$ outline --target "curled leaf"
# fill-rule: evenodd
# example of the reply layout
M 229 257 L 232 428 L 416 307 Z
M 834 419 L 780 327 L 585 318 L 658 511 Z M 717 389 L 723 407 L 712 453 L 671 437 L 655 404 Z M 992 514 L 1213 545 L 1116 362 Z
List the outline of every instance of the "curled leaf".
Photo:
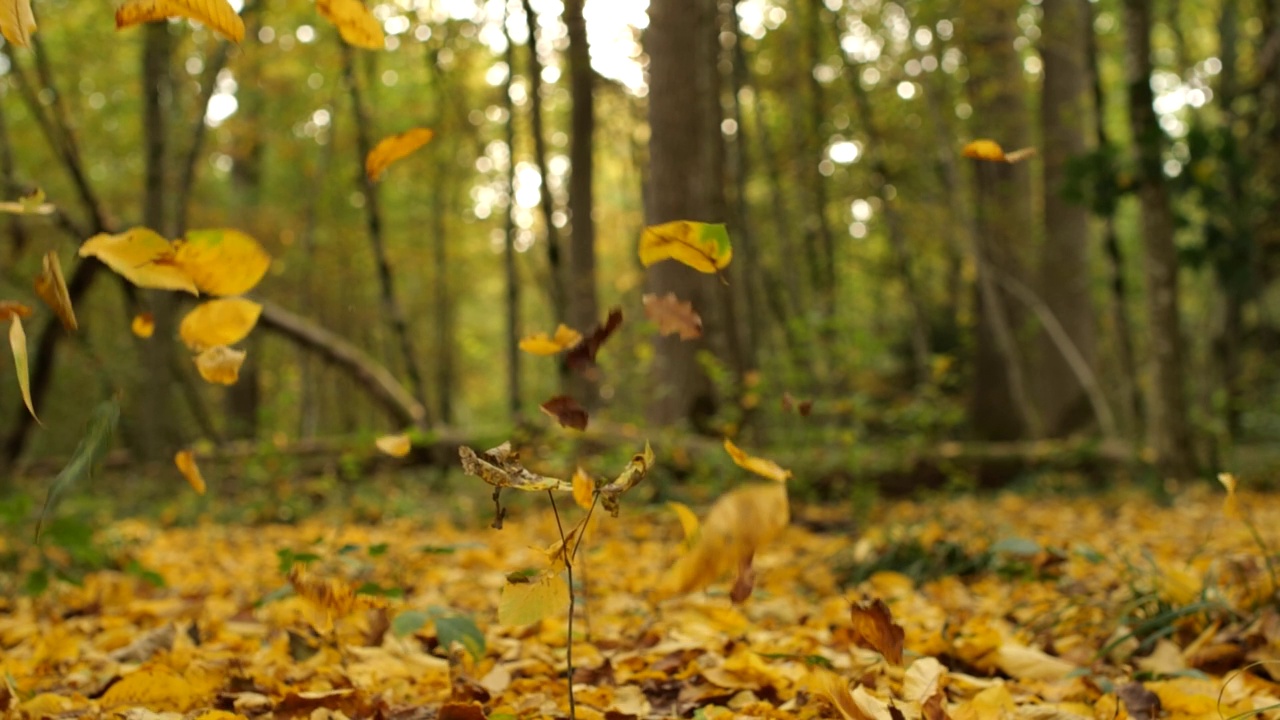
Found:
M 0 202 L 0 212 L 24 215 L 52 215 L 57 208 L 52 204 L 45 202 L 46 196 L 42 189 L 36 188 L 19 197 L 17 201 Z M 0 11 L 1 18 L 4 11 Z
M 188 348 L 196 352 L 220 345 L 232 345 L 244 339 L 256 324 L 262 309 L 261 304 L 242 298 L 224 298 L 203 302 L 185 315 L 179 326 L 179 335 Z
M 868 604 L 854 604 L 851 608 L 851 618 L 855 644 L 877 651 L 892 665 L 901 666 L 903 659 L 903 646 L 905 635 L 903 628 L 894 622 L 890 611 L 883 601 L 877 598 Z
M 622 325 L 623 315 L 620 308 L 614 308 L 609 313 L 604 323 L 600 325 L 588 336 L 584 338 L 571 348 L 565 357 L 565 363 L 571 370 L 582 372 L 594 365 L 598 351 L 604 342 Z
M 576 504 L 584 510 L 589 509 L 593 503 L 596 482 L 579 466 L 571 479 L 573 497 Z
M 560 426 L 582 431 L 586 429 L 589 418 L 587 411 L 575 400 L 567 395 L 558 395 L 541 404 L 540 408 L 542 412 L 556 419 Z
M 244 23 L 227 0 L 127 0 L 116 9 L 116 27 L 121 29 L 144 23 L 174 18 L 183 18 L 197 21 L 236 43 L 243 41 L 245 30 Z
M 51 250 L 42 258 L 42 273 L 35 279 L 34 287 L 37 294 L 57 315 L 65 329 L 73 331 L 79 328 L 57 253 Z
M 375 439 L 375 445 L 379 451 L 392 457 L 399 458 L 407 457 L 412 448 L 412 442 L 408 434 L 401 433 L 399 434 L 382 436 Z
M 387 137 L 378 142 L 366 157 L 366 173 L 369 179 L 377 180 L 387 167 L 393 163 L 411 154 L 429 142 L 434 137 L 434 130 L 420 127 Z
M 509 442 L 504 443 L 480 454 L 465 446 L 458 448 L 463 470 L 466 474 L 478 477 L 491 485 L 501 488 L 509 488 L 531 492 L 535 491 L 554 490 L 572 491 L 572 484 L 566 481 L 537 474 L 528 470 L 520 463 L 518 454 L 512 448 Z
M 232 385 L 237 382 L 239 371 L 246 357 L 246 351 L 229 348 L 224 346 L 215 346 L 205 350 L 195 357 L 196 366 L 202 378 L 211 383 L 226 385 Z
M 686 504 L 674 501 L 671 501 L 666 504 L 677 516 L 681 525 L 684 535 L 684 540 L 687 545 L 692 545 L 699 533 L 699 520 L 696 514 Z
M 204 495 L 206 491 L 206 484 L 195 460 L 194 452 L 190 450 L 182 450 L 177 452 L 174 459 L 175 465 L 197 494 Z
M 143 312 L 136 315 L 131 322 L 131 330 L 135 336 L 144 339 L 150 338 L 154 334 L 155 326 L 154 315 L 150 312 Z
M 773 461 L 748 455 L 726 438 L 723 443 L 726 451 L 737 465 L 760 476 L 779 482 L 784 482 L 793 476 L 791 472 L 783 468 Z
M 633 456 L 628 464 L 615 480 L 600 488 L 601 503 L 610 514 L 616 518 L 620 510 L 619 497 L 634 487 L 642 481 L 652 467 L 655 459 L 651 446 L 646 440 L 644 451 Z
M 554 355 L 576 345 L 582 340 L 582 334 L 561 323 L 557 328 L 553 336 L 549 336 L 545 333 L 538 333 L 520 340 L 519 347 L 522 351 L 536 355 L 545 356 Z
M 1242 519 L 1243 516 L 1239 506 L 1238 497 L 1236 493 L 1238 482 L 1236 476 L 1231 473 L 1219 473 L 1217 477 L 1226 490 L 1227 496 L 1224 501 L 1223 510 L 1227 518 L 1234 520 Z
M 722 224 L 715 224 L 687 221 L 675 221 L 644 228 L 639 245 L 639 254 L 642 265 L 648 267 L 658 262 L 669 259 L 675 260 L 703 273 L 714 274 L 727 266 L 732 257 L 732 249 L 726 227 Z

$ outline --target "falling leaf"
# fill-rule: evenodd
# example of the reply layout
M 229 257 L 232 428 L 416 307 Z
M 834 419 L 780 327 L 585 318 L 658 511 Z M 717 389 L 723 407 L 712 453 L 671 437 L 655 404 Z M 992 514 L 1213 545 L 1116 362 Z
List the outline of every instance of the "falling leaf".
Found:
M 571 479 L 573 497 L 577 505 L 583 509 L 589 509 L 593 504 L 595 493 L 595 483 L 587 473 L 579 466 Z
M 582 431 L 586 429 L 589 420 L 587 411 L 571 397 L 566 395 L 558 395 L 541 404 L 540 409 L 546 414 L 556 419 L 561 426 Z
M 1014 164 L 1030 157 L 1036 154 L 1036 149 L 1030 147 L 1011 152 L 1006 154 L 998 143 L 989 139 L 979 139 L 966 144 L 962 152 L 964 157 L 973 159 Z
M 1237 478 L 1231 473 L 1219 473 L 1217 477 L 1226 490 L 1227 496 L 1224 501 L 1223 510 L 1226 517 L 1233 520 L 1240 520 L 1243 516 L 1238 501 L 1238 497 L 1236 493 L 1238 484 Z
M 57 208 L 52 204 L 45 202 L 46 195 L 41 188 L 36 188 L 19 197 L 17 201 L 0 202 L 0 212 L 23 215 L 52 215 Z
M 685 543 L 689 545 L 693 544 L 699 532 L 699 520 L 696 514 L 686 505 L 675 501 L 671 501 L 666 504 L 676 515 L 682 527 Z
M 271 257 L 256 240 L 244 233 L 231 229 L 189 230 L 184 238 L 173 243 L 172 262 L 189 276 L 199 290 L 213 295 L 228 296 L 240 295 L 254 288 L 266 273 L 271 263 Z
M 375 446 L 383 453 L 396 458 L 402 458 L 407 456 L 410 452 L 412 448 L 412 441 L 408 434 L 400 433 L 401 434 L 387 435 L 379 437 L 375 440 Z
M 377 607 L 385 605 L 385 601 L 374 596 L 357 593 L 357 587 L 340 579 L 324 578 L 309 573 L 303 564 L 294 564 L 289 570 L 289 581 L 297 594 L 328 613 L 331 618 L 342 618 L 361 608 Z
M 702 319 L 693 308 L 691 302 L 681 302 L 673 292 L 662 296 L 654 294 L 643 294 L 642 299 L 646 317 L 657 324 L 659 333 L 663 335 L 678 334 L 682 340 L 691 340 L 702 336 Z
M 196 353 L 215 346 L 235 344 L 245 338 L 256 324 L 262 309 L 261 304 L 242 298 L 224 298 L 204 302 L 186 314 L 179 326 L 179 335 L 188 348 Z
M 353 46 L 375 50 L 383 49 L 385 45 L 385 37 L 382 26 L 361 0 L 317 0 L 316 5 L 319 13 L 337 27 L 344 41 Z
M 32 417 L 39 421 L 33 406 L 30 390 L 28 359 L 26 343 L 26 336 L 21 321 L 22 313 L 14 312 L 10 314 L 11 322 L 9 337 L 12 352 L 15 362 L 15 369 L 23 401 Z M 27 314 L 31 313 L 28 308 Z
M 155 326 L 154 315 L 150 312 L 143 312 L 136 315 L 131 322 L 131 330 L 135 336 L 145 339 L 149 338 L 154 334 Z
M 733 460 L 735 464 L 742 468 L 761 476 L 779 482 L 784 482 L 792 477 L 792 472 L 783 468 L 773 461 L 751 456 L 740 449 L 727 438 L 724 441 L 724 448 Z
M 633 456 L 628 464 L 615 480 L 600 488 L 601 503 L 604 507 L 613 517 L 617 517 L 620 509 L 619 504 L 619 497 L 641 482 L 653 466 L 655 458 L 650 444 L 646 441 L 644 451 Z
M 582 340 L 582 334 L 561 323 L 557 328 L 554 335 L 549 337 L 546 333 L 538 333 L 520 340 L 519 347 L 522 351 L 536 355 L 545 356 L 554 355 L 576 345 Z
M 599 348 L 622 324 L 623 316 L 621 309 L 615 307 L 609 313 L 604 323 L 600 325 L 588 336 L 584 338 L 571 348 L 565 357 L 565 363 L 572 370 L 581 372 L 594 365 Z
M 639 254 L 642 265 L 648 267 L 658 262 L 669 259 L 675 260 L 703 273 L 714 274 L 727 266 L 732 257 L 732 249 L 726 227 L 722 224 L 715 224 L 687 221 L 675 221 L 645 228 L 642 234 L 639 246 Z
M 225 385 L 232 385 L 237 382 L 239 371 L 246 357 L 246 352 L 222 346 L 213 346 L 198 354 L 195 358 L 195 363 L 200 374 L 207 382 Z
M 527 625 L 552 616 L 567 612 L 569 600 L 568 590 L 564 580 L 555 573 L 543 573 L 528 581 L 516 583 L 508 582 L 503 587 L 499 604 L 498 615 L 499 622 L 505 625 Z
M 194 452 L 190 450 L 182 450 L 177 452 L 174 459 L 175 465 L 198 495 L 204 495 L 206 491 L 206 484 L 195 460 Z
M 37 295 L 57 314 L 65 329 L 73 331 L 79 328 L 57 253 L 51 250 L 43 257 L 41 274 L 37 277 L 34 284 Z
M 384 171 L 393 163 L 411 154 L 429 142 L 434 137 L 434 131 L 427 128 L 418 127 L 383 139 L 369 152 L 366 158 L 366 174 L 370 180 L 377 180 Z
M 196 284 L 187 272 L 164 260 L 172 257 L 173 247 L 165 238 L 145 227 L 137 227 L 120 234 L 99 234 L 84 242 L 79 249 L 80 257 L 96 257 L 133 284 L 145 288 L 186 291 L 194 295 L 199 294 Z
M 854 604 L 851 608 L 851 618 L 854 642 L 860 646 L 872 649 L 881 654 L 892 665 L 901 666 L 903 659 L 904 629 L 893 621 L 890 611 L 883 601 L 877 598 L 869 604 Z
M 244 23 L 231 5 L 225 0 L 127 0 L 116 9 L 116 25 L 119 30 L 139 24 L 175 18 L 183 18 L 197 21 L 237 44 L 243 40 L 245 29 Z
M 0 9 L 0 31 L 8 42 L 18 47 L 30 47 L 30 36 L 37 28 L 30 0 L 0 0 L 4 4 Z
M 702 524 L 696 543 L 672 568 L 662 583 L 661 592 L 665 595 L 683 594 L 715 582 L 720 577 L 729 573 L 740 573 L 750 566 L 750 561 L 759 550 L 775 538 L 789 524 L 789 506 L 785 484 L 771 483 L 740 488 L 723 495 L 712 506 Z
M 801 400 L 797 400 L 788 392 L 784 392 L 781 400 L 782 410 L 789 413 L 794 411 L 799 413 L 803 417 L 807 417 L 811 414 L 813 403 L 812 399 Z

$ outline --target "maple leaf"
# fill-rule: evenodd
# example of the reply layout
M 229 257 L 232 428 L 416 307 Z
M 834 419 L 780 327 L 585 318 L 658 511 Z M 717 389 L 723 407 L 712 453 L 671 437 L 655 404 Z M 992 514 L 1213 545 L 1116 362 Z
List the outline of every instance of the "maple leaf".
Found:
M 557 420 L 560 426 L 582 431 L 586 429 L 589 418 L 587 411 L 575 400 L 571 397 L 566 395 L 558 395 L 548 400 L 540 405 L 541 411 Z
M 639 254 L 642 265 L 648 267 L 658 262 L 669 259 L 675 260 L 703 273 L 714 274 L 726 267 L 732 258 L 732 249 L 726 227 L 722 224 L 716 224 L 688 221 L 675 221 L 644 228 L 639 245 Z
M 380 50 L 385 47 L 385 36 L 382 26 L 364 3 L 359 0 L 316 0 L 316 6 L 321 15 L 337 27 L 343 40 L 353 46 L 367 49 Z
M 78 323 L 71 302 L 57 253 L 51 250 L 42 258 L 42 273 L 35 279 L 34 288 L 37 294 L 57 315 L 65 329 L 72 331 L 78 329 Z
M 175 18 L 184 18 L 198 21 L 232 41 L 238 43 L 244 39 L 245 27 L 242 20 L 227 0 L 127 0 L 116 9 L 115 19 L 117 28 L 122 29 L 139 24 Z
M 366 174 L 369 179 L 376 181 L 385 170 L 393 163 L 411 154 L 425 145 L 434 138 L 434 131 L 427 128 L 418 127 L 385 138 L 378 142 L 366 157 Z
M 854 604 L 851 608 L 851 618 L 853 625 L 853 636 L 856 644 L 872 649 L 881 654 L 892 665 L 901 666 L 903 659 L 903 647 L 905 632 L 901 626 L 893 622 L 891 612 L 881 599 L 877 598 L 868 604 Z
M 194 452 L 190 450 L 181 450 L 175 454 L 175 465 L 197 494 L 204 495 L 206 491 L 206 483 L 196 462 Z
M 30 36 L 37 28 L 30 0 L 0 0 L 0 31 L 8 42 L 16 46 L 25 48 L 30 47 Z
M 660 335 L 678 334 L 682 340 L 691 340 L 702 336 L 702 320 L 698 313 L 693 310 L 692 303 L 680 301 L 673 291 L 662 296 L 654 294 L 644 294 L 642 300 L 646 317 L 657 324 Z
M 613 308 L 608 314 L 606 321 L 581 340 L 569 350 L 565 357 L 566 366 L 575 371 L 581 372 L 587 370 L 595 364 L 597 354 L 602 344 L 621 326 L 623 319 L 621 308 Z

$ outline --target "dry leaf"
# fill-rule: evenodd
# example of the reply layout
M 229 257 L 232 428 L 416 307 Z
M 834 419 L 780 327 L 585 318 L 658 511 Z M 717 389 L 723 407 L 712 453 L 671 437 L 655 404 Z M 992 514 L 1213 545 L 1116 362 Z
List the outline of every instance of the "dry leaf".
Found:
M 11 324 L 9 338 L 12 352 L 15 362 L 15 369 L 22 397 L 25 405 L 32 417 L 39 421 L 33 406 L 32 398 L 30 392 L 28 357 L 25 332 L 21 322 L 22 313 L 18 312 L 10 312 Z M 31 314 L 28 308 L 26 314 Z
M 789 507 L 785 483 L 771 483 L 740 488 L 726 494 L 717 500 L 710 509 L 693 546 L 672 568 L 662 583 L 660 594 L 667 596 L 686 593 L 705 586 L 730 573 L 741 575 L 757 552 L 785 529 L 789 521 Z
M 34 287 L 37 294 L 57 315 L 65 329 L 73 331 L 79 328 L 57 253 L 51 250 L 42 258 L 42 273 L 35 279 Z
M 8 42 L 16 46 L 25 48 L 30 47 L 30 36 L 37 28 L 32 9 L 30 0 L 0 0 L 0 31 Z
M 121 29 L 144 23 L 175 18 L 184 18 L 197 21 L 234 42 L 238 43 L 242 41 L 245 31 L 244 23 L 227 0 L 127 0 L 115 10 L 116 28 Z
M 16 301 L 0 301 L 0 321 L 16 318 L 28 318 L 32 316 L 33 312 L 32 308 Z
M 997 666 L 1008 676 L 1020 680 L 1030 680 L 1051 681 L 1065 678 L 1077 669 L 1075 665 L 1062 659 L 1047 654 L 1040 650 L 1015 643 L 1004 643 L 997 650 L 995 660 Z
M 219 345 L 233 345 L 246 337 L 256 324 L 262 309 L 261 304 L 242 298 L 225 298 L 203 302 L 185 315 L 179 326 L 179 335 L 186 346 L 195 353 Z
M 99 700 L 103 708 L 110 709 L 131 706 L 143 706 L 151 710 L 161 712 L 185 712 L 202 704 L 203 699 L 197 689 L 186 678 L 164 665 L 146 665 L 126 675 L 108 689 Z
M 605 322 L 597 327 L 590 335 L 584 338 L 568 351 L 565 357 L 565 363 L 572 370 L 580 372 L 587 370 L 595 364 L 596 356 L 600 347 L 622 324 L 623 318 L 621 309 L 615 307 L 609 313 Z
M 578 404 L 572 397 L 565 395 L 558 395 L 539 405 L 542 412 L 556 419 L 561 426 L 582 431 L 586 429 L 589 419 L 587 411 Z
M 691 340 L 702 336 L 702 319 L 693 308 L 691 302 L 681 302 L 673 292 L 662 296 L 651 294 L 643 295 L 642 300 L 646 317 L 657 324 L 660 335 L 678 334 L 682 340 Z
M 434 131 L 427 128 L 418 127 L 383 139 L 369 152 L 366 158 L 366 173 L 369 179 L 377 180 L 384 171 L 393 163 L 411 154 L 429 142 L 434 137 Z
M 813 404 L 813 400 L 809 399 L 803 400 L 797 400 L 788 392 L 784 392 L 781 400 L 782 410 L 789 413 L 795 411 L 799 413 L 802 417 L 808 417 L 811 413 Z
M 0 202 L 0 212 L 22 215 L 51 215 L 57 210 L 53 204 L 45 202 L 45 194 L 42 189 L 36 188 L 19 197 L 17 201 Z
M 385 45 L 385 36 L 382 26 L 361 0 L 317 0 L 316 6 L 321 15 L 334 24 L 338 29 L 344 41 L 353 46 L 381 51 Z
M 154 315 L 150 312 L 143 312 L 136 315 L 131 322 L 131 330 L 135 336 L 144 339 L 150 338 L 154 334 L 155 326 Z
M 901 666 L 903 659 L 903 648 L 905 633 L 901 626 L 893 622 L 890 611 L 883 601 L 877 598 L 871 604 L 854 604 L 851 608 L 851 616 L 854 642 L 860 646 L 878 651 L 891 665 Z
M 595 483 L 582 467 L 578 467 L 571 480 L 573 488 L 572 493 L 576 504 L 583 509 L 588 509 L 594 504 Z
M 763 477 L 778 482 L 784 482 L 792 477 L 792 472 L 783 468 L 773 461 L 748 455 L 726 438 L 724 442 L 724 448 L 736 465 Z
M 677 516 L 682 528 L 684 538 L 686 545 L 691 545 L 695 542 L 699 532 L 699 520 L 696 514 L 686 505 L 682 503 L 674 501 L 670 501 L 666 504 Z
M 231 385 L 237 383 L 239 371 L 246 357 L 246 352 L 222 346 L 215 346 L 205 350 L 195 357 L 195 362 L 200 375 L 208 382 L 216 384 Z
M 522 351 L 536 355 L 545 356 L 554 355 L 578 344 L 582 339 L 581 334 L 565 325 L 560 323 L 553 336 L 549 336 L 545 333 L 538 333 L 520 340 L 519 347 Z
M 176 453 L 174 460 L 176 466 L 197 494 L 204 495 L 206 491 L 206 484 L 195 460 L 194 452 L 190 450 L 182 450 Z
M 407 456 L 410 452 L 412 448 L 412 441 L 408 434 L 400 433 L 401 434 L 387 435 L 379 437 L 375 440 L 375 446 L 383 453 L 396 458 L 402 458 Z

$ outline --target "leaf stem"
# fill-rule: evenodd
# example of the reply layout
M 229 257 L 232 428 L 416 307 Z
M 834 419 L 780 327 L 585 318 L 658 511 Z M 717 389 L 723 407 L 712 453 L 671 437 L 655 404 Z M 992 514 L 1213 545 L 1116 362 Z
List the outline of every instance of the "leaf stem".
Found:
M 569 600 L 566 648 L 567 682 L 570 720 L 576 720 L 576 709 L 573 682 L 574 669 L 572 653 L 573 637 L 573 625 L 575 610 L 575 592 L 573 582 L 572 558 L 581 542 L 581 533 L 572 553 L 569 549 L 553 491 L 548 488 L 547 493 L 550 500 L 562 544 L 561 551 L 565 561 Z M 584 522 L 583 535 L 586 530 Z

